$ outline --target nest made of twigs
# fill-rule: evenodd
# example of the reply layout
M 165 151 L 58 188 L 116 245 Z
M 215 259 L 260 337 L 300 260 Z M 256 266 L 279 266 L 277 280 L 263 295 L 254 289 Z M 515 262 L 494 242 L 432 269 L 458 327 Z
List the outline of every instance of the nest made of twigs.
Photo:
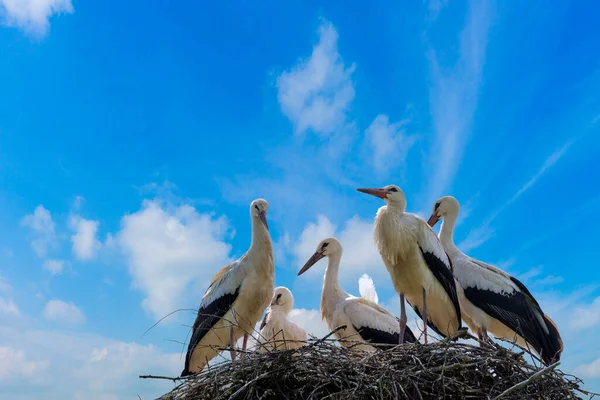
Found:
M 526 361 L 527 351 L 514 352 L 495 343 L 490 343 L 482 347 L 447 339 L 430 344 L 407 344 L 372 353 L 366 353 L 341 347 L 328 337 L 321 339 L 310 339 L 306 345 L 296 350 L 275 351 L 268 353 L 248 352 L 244 358 L 218 364 L 184 380 L 170 392 L 162 396 L 159 400 L 192 399 L 437 399 L 443 398 L 466 399 L 579 399 L 593 395 L 581 389 L 582 381 L 557 369 L 558 363 L 547 367 L 534 365 Z M 465 332 L 460 332 L 463 338 L 472 337 Z

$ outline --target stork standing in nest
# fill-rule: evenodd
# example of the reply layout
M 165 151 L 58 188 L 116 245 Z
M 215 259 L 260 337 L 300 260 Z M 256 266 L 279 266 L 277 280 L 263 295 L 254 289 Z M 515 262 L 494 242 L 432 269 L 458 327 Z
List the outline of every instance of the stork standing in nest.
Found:
M 460 211 L 460 205 L 454 197 L 446 196 L 435 202 L 428 224 L 433 227 L 441 218 L 443 220 L 439 235 L 440 241 L 453 263 L 455 277 L 464 290 L 464 295 L 459 297 L 465 322 L 479 337 L 481 344 L 486 340 L 488 331 L 495 336 L 515 341 L 522 347 L 532 347 L 545 363 L 549 364 L 559 360 L 563 345 L 557 326 L 542 310 L 538 303 L 523 283 L 500 269 L 467 256 L 456 247 L 453 240 L 454 227 Z
M 294 299 L 290 290 L 285 287 L 281 286 L 276 288 L 270 305 L 261 324 L 259 337 L 261 342 L 259 349 L 260 352 L 266 352 L 276 350 L 285 350 L 298 348 L 305 344 L 307 337 L 306 332 L 299 326 L 287 318 L 293 307 Z
M 424 320 L 424 340 L 427 344 L 427 325 L 443 337 L 455 334 L 461 327 L 461 313 L 457 291 L 461 289 L 456 285 L 451 269 L 451 262 L 434 232 L 423 220 L 414 214 L 405 212 L 406 199 L 402 190 L 397 185 L 389 185 L 382 188 L 359 188 L 358 191 L 378 197 L 385 201 L 387 205 L 380 207 L 375 217 L 374 236 L 375 242 L 385 265 L 391 276 L 394 287 L 400 298 L 401 316 L 399 321 L 401 333 L 405 330 L 407 318 L 404 301 L 405 297 L 418 315 Z
M 356 346 L 352 343 L 341 340 L 341 345 L 354 347 L 370 352 L 375 351 L 379 344 L 396 345 L 400 342 L 399 338 L 400 332 L 397 318 L 371 300 L 364 297 L 351 296 L 340 287 L 338 280 L 339 267 L 342 254 L 342 245 L 336 238 L 328 238 L 319 243 L 315 252 L 298 273 L 298 275 L 302 275 L 318 261 L 324 257 L 328 257 L 328 265 L 325 273 L 321 301 L 321 316 L 327 322 L 329 329 L 333 330 L 340 326 L 345 325 L 347 329 L 334 333 L 337 338 L 352 341 L 367 342 Z M 403 333 L 405 342 L 414 342 L 418 341 L 409 327 Z M 369 297 L 374 298 L 372 290 L 364 291 Z
M 255 199 L 250 206 L 252 229 L 252 241 L 249 249 L 242 257 L 220 270 L 213 278 L 201 301 L 197 317 L 193 325 L 193 331 L 186 356 L 185 366 L 180 376 L 185 376 L 201 371 L 210 360 L 222 352 L 225 347 L 230 346 L 232 361 L 237 356 L 233 346 L 243 334 L 243 351 L 247 347 L 248 336 L 260 319 L 272 298 L 274 290 L 274 263 L 272 245 L 266 217 L 269 204 L 263 199 Z

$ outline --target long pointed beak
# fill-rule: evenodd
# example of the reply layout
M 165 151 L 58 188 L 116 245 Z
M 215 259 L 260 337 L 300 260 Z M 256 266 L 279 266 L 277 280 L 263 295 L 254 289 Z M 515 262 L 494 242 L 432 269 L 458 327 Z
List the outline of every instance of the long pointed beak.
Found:
M 440 219 L 441 218 L 434 214 L 432 214 L 429 218 L 427 222 L 429 226 L 434 227 L 435 225 Z
M 377 188 L 358 188 L 357 191 L 377 197 L 384 199 L 386 198 L 387 194 L 385 190 Z
M 267 230 L 269 230 L 268 223 L 266 217 L 266 213 L 263 211 L 262 210 L 259 214 L 259 218 L 262 223 L 263 223 Z
M 310 258 L 298 273 L 297 275 L 299 276 L 301 275 L 309 269 L 317 262 L 324 257 L 324 254 L 318 251 L 317 250 Z

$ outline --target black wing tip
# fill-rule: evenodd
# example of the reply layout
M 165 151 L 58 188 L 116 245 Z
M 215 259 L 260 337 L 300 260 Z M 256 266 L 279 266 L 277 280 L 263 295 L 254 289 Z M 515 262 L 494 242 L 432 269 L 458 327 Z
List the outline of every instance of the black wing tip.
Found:
M 404 342 L 407 343 L 418 343 L 418 340 L 412 331 L 408 326 L 405 327 L 404 338 Z
M 193 373 L 189 372 L 187 368 L 183 368 L 185 369 L 181 372 L 180 377 L 184 377 L 188 376 L 192 374 Z

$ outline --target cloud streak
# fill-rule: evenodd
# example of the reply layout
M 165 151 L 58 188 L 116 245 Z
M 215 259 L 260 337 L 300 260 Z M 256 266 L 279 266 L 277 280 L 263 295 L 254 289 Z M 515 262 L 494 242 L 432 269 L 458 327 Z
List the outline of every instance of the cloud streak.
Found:
M 430 91 L 430 108 L 433 120 L 435 140 L 430 157 L 433 173 L 426 204 L 431 204 L 449 188 L 457 171 L 470 131 L 477 104 L 482 79 L 493 5 L 484 1 L 470 1 L 465 25 L 460 35 L 459 48 L 459 58 L 453 66 L 449 67 L 440 65 L 437 54 L 443 50 L 430 49 L 428 56 L 431 70 L 432 84 Z M 437 5 L 434 9 L 440 9 Z

